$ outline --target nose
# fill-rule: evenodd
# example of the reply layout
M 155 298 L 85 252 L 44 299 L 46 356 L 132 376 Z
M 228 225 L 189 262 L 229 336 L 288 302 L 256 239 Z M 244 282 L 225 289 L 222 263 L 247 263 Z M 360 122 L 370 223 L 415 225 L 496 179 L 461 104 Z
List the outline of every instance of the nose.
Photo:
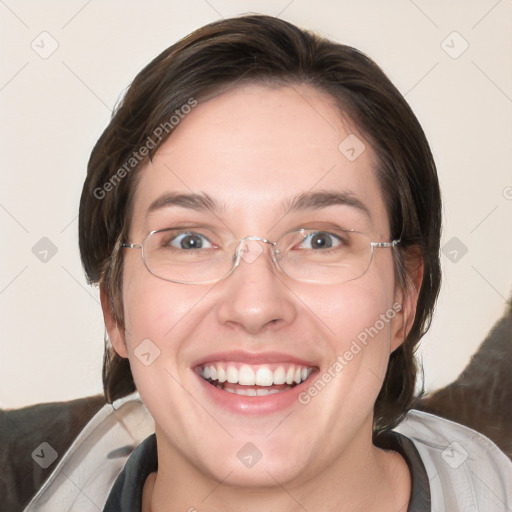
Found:
M 222 283 L 223 289 L 223 298 L 218 311 L 219 319 L 221 323 L 244 330 L 248 333 L 254 335 L 270 329 L 278 329 L 292 323 L 297 315 L 297 310 L 293 300 L 293 294 L 286 285 L 284 275 L 279 272 L 272 260 L 271 251 L 271 245 L 260 239 L 248 239 L 241 248 L 239 264 L 232 274 Z

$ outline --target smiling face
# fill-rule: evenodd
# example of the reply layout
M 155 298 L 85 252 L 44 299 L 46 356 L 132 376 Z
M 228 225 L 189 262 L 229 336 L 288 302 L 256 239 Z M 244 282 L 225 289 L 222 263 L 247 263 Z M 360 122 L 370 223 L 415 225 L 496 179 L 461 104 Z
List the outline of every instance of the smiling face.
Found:
M 179 486 L 209 480 L 223 481 L 225 486 L 274 487 L 279 483 L 298 486 L 345 471 L 361 472 L 375 449 L 371 443 L 373 407 L 384 378 L 389 355 L 402 341 L 413 315 L 415 295 L 406 300 L 396 284 L 391 248 L 376 248 L 369 269 L 358 279 L 330 284 L 296 281 L 279 271 L 271 257 L 271 245 L 252 239 L 235 270 L 223 280 L 206 284 L 180 284 L 158 278 L 146 269 L 139 250 L 124 249 L 123 301 L 126 331 L 118 329 L 108 309 L 104 309 L 112 343 L 121 356 L 128 357 L 138 391 L 156 423 L 160 471 Z M 246 84 L 200 104 L 184 119 L 141 173 L 134 198 L 129 243 L 139 243 L 153 230 L 186 226 L 185 234 L 169 240 L 174 247 L 189 249 L 199 245 L 218 252 L 226 239 L 237 241 L 250 235 L 276 241 L 286 233 L 305 227 L 326 233 L 342 228 L 365 233 L 373 242 L 389 242 L 388 216 L 374 168 L 378 162 L 368 143 L 340 115 L 331 98 L 307 86 L 272 88 Z M 350 135 L 356 135 L 366 147 L 356 159 L 340 145 Z M 336 237 L 314 234 L 306 243 L 326 244 L 340 243 Z M 143 340 L 153 362 L 144 364 L 136 355 Z

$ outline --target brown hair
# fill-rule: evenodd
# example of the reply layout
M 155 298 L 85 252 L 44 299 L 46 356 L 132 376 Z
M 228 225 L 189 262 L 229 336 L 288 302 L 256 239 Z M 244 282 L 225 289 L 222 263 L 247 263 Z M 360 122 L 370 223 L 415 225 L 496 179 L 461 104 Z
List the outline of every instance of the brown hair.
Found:
M 184 106 L 242 82 L 261 82 L 269 84 L 308 84 L 330 95 L 373 148 L 378 158 L 377 174 L 388 211 L 392 239 L 400 238 L 401 242 L 394 254 L 397 278 L 404 289 L 408 282 L 406 257 L 413 252 L 420 252 L 424 265 L 424 276 L 419 295 L 414 323 L 404 343 L 391 354 L 386 376 L 374 408 L 376 432 L 394 426 L 412 406 L 417 372 L 414 351 L 419 341 L 429 327 L 441 280 L 439 253 L 441 221 L 441 201 L 436 169 L 429 146 L 421 126 L 405 100 L 377 65 L 358 50 L 323 38 L 276 18 L 260 15 L 248 15 L 215 22 L 199 29 L 165 50 L 138 74 L 115 111 L 111 120 L 92 151 L 80 203 L 79 222 L 79 240 L 82 261 L 89 281 L 100 285 L 105 291 L 117 323 L 123 327 L 122 282 L 122 252 L 119 248 L 129 230 L 132 198 L 137 184 L 137 172 L 172 132 L 168 120 Z M 128 360 L 120 357 L 105 338 L 103 381 L 106 400 L 110 402 L 136 390 Z M 159 144 L 148 144 L 157 136 Z M 149 151 L 138 151 L 145 146 Z

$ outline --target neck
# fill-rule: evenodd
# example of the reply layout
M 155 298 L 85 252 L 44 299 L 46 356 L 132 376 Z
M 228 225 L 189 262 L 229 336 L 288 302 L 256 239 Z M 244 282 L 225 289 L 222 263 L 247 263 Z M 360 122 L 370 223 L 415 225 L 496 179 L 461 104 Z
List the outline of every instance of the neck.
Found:
M 178 452 L 165 455 L 165 443 L 158 443 L 159 471 L 147 478 L 143 498 L 143 512 L 201 511 L 220 512 L 243 510 L 249 512 L 265 510 L 283 512 L 336 510 L 340 512 L 407 511 L 411 486 L 410 474 L 404 459 L 396 452 L 378 449 L 370 442 L 367 450 L 362 450 L 358 440 L 354 440 L 355 445 L 348 448 L 334 463 L 307 480 L 303 474 L 289 481 L 280 481 L 272 476 L 270 485 L 251 488 L 230 483 L 231 473 L 218 480 L 207 475 L 183 459 Z

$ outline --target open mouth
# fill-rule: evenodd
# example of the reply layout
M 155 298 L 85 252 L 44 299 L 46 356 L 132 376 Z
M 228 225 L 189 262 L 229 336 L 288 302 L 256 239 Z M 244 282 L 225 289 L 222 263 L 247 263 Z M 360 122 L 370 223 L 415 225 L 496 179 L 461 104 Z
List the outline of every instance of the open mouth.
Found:
M 283 392 L 293 388 L 307 380 L 316 368 L 291 363 L 287 364 L 283 363 L 275 364 L 253 365 L 235 363 L 217 362 L 200 365 L 196 369 L 197 373 L 210 384 L 218 389 L 231 393 L 252 397 L 264 396 Z

